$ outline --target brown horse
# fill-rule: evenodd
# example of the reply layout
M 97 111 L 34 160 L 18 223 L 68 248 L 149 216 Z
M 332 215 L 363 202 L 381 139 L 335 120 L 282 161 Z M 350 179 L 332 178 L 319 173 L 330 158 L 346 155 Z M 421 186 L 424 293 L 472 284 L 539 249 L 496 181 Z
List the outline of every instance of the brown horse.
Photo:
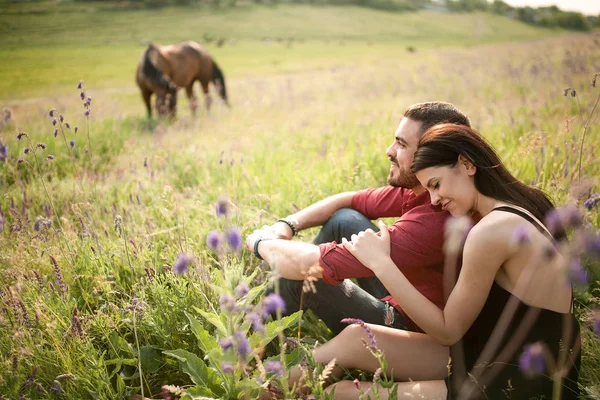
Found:
M 177 96 L 177 90 L 180 86 L 185 88 L 192 112 L 195 116 L 197 105 L 197 101 L 193 88 L 194 81 L 199 81 L 204 92 L 206 109 L 210 109 L 211 101 L 208 84 L 212 81 L 225 104 L 229 107 L 223 73 L 208 52 L 199 44 L 193 41 L 185 41 L 173 45 L 161 46 L 153 43 L 148 46 L 139 62 L 136 73 L 136 81 L 141 91 L 148 113 L 148 117 L 152 117 L 151 95 L 156 93 L 156 108 L 159 116 L 169 115 L 174 118 L 176 112 Z

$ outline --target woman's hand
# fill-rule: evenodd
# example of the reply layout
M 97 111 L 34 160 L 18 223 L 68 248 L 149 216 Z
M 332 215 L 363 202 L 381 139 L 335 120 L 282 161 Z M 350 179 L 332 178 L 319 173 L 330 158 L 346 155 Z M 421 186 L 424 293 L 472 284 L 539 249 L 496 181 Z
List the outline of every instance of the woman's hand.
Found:
M 390 236 L 387 226 L 381 221 L 379 221 L 380 234 L 376 233 L 370 229 L 351 236 L 351 241 L 342 238 L 342 245 L 359 261 L 366 267 L 375 272 L 377 269 L 389 264 L 391 260 L 390 255 Z

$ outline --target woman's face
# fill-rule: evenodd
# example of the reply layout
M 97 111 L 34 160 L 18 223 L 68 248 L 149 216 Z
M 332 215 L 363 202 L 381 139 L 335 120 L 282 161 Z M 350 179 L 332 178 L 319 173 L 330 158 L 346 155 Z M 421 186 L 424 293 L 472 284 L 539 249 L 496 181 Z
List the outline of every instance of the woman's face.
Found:
M 477 191 L 474 184 L 474 175 L 476 171 L 475 167 L 467 161 L 463 162 L 461 160 L 453 167 L 449 166 L 431 167 L 422 170 L 416 173 L 416 177 L 420 182 L 430 193 L 431 201 L 432 205 L 441 205 L 443 209 L 448 211 L 452 216 L 461 216 L 470 214 L 475 208 L 477 200 Z

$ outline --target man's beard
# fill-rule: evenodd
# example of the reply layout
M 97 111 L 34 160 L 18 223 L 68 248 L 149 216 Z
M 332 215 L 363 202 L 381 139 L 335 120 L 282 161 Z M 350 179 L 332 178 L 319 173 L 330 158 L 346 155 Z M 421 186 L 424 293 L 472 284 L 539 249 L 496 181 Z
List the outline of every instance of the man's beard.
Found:
M 414 174 L 410 173 L 411 172 L 402 171 L 397 167 L 397 174 L 394 175 L 391 170 L 388 176 L 388 184 L 395 187 L 401 187 L 411 189 L 420 185 L 420 183 Z

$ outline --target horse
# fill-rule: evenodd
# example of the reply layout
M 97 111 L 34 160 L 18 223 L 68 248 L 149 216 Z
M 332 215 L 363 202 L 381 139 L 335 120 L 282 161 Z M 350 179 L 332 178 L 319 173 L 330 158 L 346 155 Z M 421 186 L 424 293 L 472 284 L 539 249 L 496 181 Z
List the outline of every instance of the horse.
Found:
M 193 88 L 195 81 L 200 81 L 204 95 L 206 108 L 209 112 L 212 101 L 209 92 L 209 83 L 212 81 L 218 93 L 229 108 L 224 76 L 221 70 L 207 50 L 195 41 L 185 41 L 173 45 L 161 46 L 155 43 L 151 43 L 142 55 L 137 67 L 136 76 L 136 82 L 141 91 L 142 97 L 147 109 L 148 117 L 152 118 L 151 95 L 156 93 L 156 113 L 161 117 L 168 115 L 174 117 L 176 113 L 177 91 L 179 87 L 185 88 L 192 113 L 195 116 L 198 105 Z

